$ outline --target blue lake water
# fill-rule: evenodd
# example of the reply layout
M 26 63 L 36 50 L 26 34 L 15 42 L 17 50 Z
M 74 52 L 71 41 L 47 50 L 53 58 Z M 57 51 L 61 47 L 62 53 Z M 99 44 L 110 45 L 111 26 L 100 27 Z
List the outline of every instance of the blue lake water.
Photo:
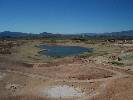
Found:
M 47 56 L 55 57 L 59 57 L 72 56 L 78 55 L 85 52 L 91 52 L 92 50 L 92 48 L 88 48 L 77 46 L 69 46 L 55 45 L 43 45 L 39 46 L 43 49 L 46 49 L 42 51 L 41 50 L 41 54 L 43 54 Z

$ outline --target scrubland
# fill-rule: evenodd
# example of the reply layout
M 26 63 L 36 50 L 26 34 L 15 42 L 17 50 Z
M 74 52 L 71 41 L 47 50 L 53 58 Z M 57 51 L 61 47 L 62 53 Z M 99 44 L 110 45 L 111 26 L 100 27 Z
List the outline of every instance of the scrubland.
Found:
M 51 41 L 41 39 L 43 40 L 15 40 L 1 41 L 0 44 L 1 46 L 0 51 L 0 100 L 133 100 L 133 62 L 133 43 L 128 43 L 122 42 L 118 40 L 114 42 L 109 42 L 101 40 L 89 40 L 84 42 L 80 41 L 69 40 Z M 42 49 L 36 47 L 41 44 L 63 45 L 76 46 L 80 46 L 88 48 L 94 48 L 93 52 L 88 52 L 81 54 L 77 56 L 72 56 L 56 58 L 49 58 L 47 59 L 42 55 L 38 52 Z M 75 89 L 79 88 L 83 94 L 82 96 L 64 96 L 60 94 L 60 97 L 55 97 L 44 91 L 49 87 L 59 86 L 63 86 L 66 85 Z M 54 93 L 61 93 L 58 90 Z

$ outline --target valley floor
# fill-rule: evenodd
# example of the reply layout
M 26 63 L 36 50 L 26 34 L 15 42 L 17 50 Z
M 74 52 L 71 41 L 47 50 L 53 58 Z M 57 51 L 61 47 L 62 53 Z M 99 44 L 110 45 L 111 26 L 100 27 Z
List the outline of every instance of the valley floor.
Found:
M 36 53 L 40 50 L 33 46 L 41 43 L 39 42 L 29 42 L 19 47 L 16 47 L 13 54 L 4 56 L 2 54 L 0 57 L 0 100 L 133 100 L 133 68 L 132 61 L 128 62 L 123 59 L 119 61 L 120 56 L 122 58 L 124 54 L 129 55 L 133 55 L 132 50 L 133 46 L 117 46 L 113 44 L 109 45 L 94 44 L 74 43 L 64 43 L 61 45 L 79 45 L 79 46 L 95 48 L 97 50 L 90 54 L 91 53 L 81 55 L 77 57 L 69 57 L 54 59 L 44 60 L 44 62 L 42 57 Z M 72 96 L 72 92 L 71 95 L 65 95 L 61 93 L 63 87 L 70 87 L 72 91 L 79 91 L 74 93 L 76 94 Z M 53 87 L 61 87 L 58 89 L 54 90 Z M 54 92 L 55 96 L 50 91 Z M 68 92 L 63 92 L 66 93 Z

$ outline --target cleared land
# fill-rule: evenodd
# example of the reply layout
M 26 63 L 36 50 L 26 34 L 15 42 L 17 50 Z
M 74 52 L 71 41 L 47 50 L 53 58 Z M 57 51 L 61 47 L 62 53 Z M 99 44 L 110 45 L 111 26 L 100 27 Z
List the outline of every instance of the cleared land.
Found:
M 68 57 L 55 59 L 55 58 L 44 59 L 44 57 L 37 53 L 41 50 L 35 46 L 46 42 L 47 41 L 37 40 L 25 40 L 23 45 L 18 46 L 14 46 L 11 50 L 13 54 L 1 54 L 0 59 L 0 100 L 133 100 L 133 70 L 132 59 L 128 60 L 126 57 L 130 55 L 131 57 L 133 54 L 133 45 L 122 45 L 116 42 L 112 43 L 106 43 L 100 42 L 92 43 L 89 41 L 86 43 L 80 42 L 76 43 L 72 41 L 66 40 L 67 42 L 60 41 L 60 42 L 55 44 L 62 45 L 73 45 L 86 47 L 95 49 L 95 51 L 91 53 L 85 53 L 79 56 L 73 57 Z M 72 92 L 71 95 L 67 94 L 67 91 Z M 66 91 L 63 95 L 61 92 L 62 90 Z M 55 92 L 56 96 L 51 93 Z M 74 92 L 76 96 L 72 95 Z M 21 43 L 22 41 L 17 42 Z

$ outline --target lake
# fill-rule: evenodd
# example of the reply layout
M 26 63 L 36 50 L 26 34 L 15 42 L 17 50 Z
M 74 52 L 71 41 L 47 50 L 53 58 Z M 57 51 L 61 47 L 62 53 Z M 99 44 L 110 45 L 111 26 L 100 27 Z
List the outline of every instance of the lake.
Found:
M 88 48 L 77 46 L 69 46 L 55 45 L 42 45 L 40 46 L 42 49 L 41 54 L 43 54 L 47 56 L 54 57 L 58 57 L 73 56 L 78 55 L 85 52 L 91 52 L 92 50 L 92 48 Z

